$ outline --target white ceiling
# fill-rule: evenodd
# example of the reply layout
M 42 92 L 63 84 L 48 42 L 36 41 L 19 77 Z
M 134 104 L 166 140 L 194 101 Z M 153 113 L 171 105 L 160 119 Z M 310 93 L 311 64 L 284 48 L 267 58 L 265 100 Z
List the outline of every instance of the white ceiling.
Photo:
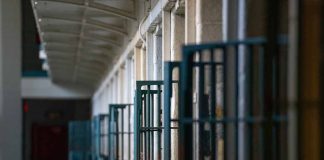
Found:
M 134 6 L 134 0 L 31 0 L 40 34 L 47 56 L 47 60 L 49 67 L 49 71 L 52 81 L 64 83 L 71 83 L 83 85 L 93 88 L 100 82 L 109 65 L 117 55 L 116 51 L 123 45 L 124 37 L 128 35 L 126 28 L 127 21 L 135 21 Z

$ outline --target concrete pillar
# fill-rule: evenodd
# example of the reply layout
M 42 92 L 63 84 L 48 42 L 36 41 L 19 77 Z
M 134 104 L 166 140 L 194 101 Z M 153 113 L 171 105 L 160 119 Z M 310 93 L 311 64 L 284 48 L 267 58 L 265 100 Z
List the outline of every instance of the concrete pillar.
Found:
M 227 84 L 226 88 L 227 94 L 226 104 L 227 112 L 226 116 L 231 117 L 236 117 L 236 105 L 238 102 L 238 98 L 236 94 L 237 89 L 236 82 L 238 79 L 235 74 L 237 69 L 240 67 L 236 65 L 235 60 L 237 55 L 234 50 L 228 50 L 227 59 Z M 238 13 L 238 4 L 240 0 L 223 0 L 222 17 L 223 40 L 225 41 L 238 39 L 238 26 L 240 26 L 238 19 L 239 14 Z M 243 158 L 243 156 L 238 156 L 238 150 L 236 140 L 238 135 L 235 133 L 238 133 L 235 124 L 228 124 L 226 128 L 226 148 L 224 148 L 226 151 L 226 158 L 230 160 L 239 159 Z M 240 134 L 244 134 L 242 131 Z M 241 148 L 246 148 L 245 146 Z
M 124 95 L 123 93 L 125 88 L 124 83 L 124 76 L 125 66 L 123 65 L 122 64 L 118 72 L 118 77 L 117 75 L 118 79 L 118 103 L 124 103 Z
M 298 104 L 298 61 L 299 35 L 300 31 L 298 23 L 299 7 L 299 3 L 294 0 L 289 0 L 289 34 L 288 32 L 289 38 L 289 44 L 290 46 L 288 50 L 288 64 L 287 83 L 287 87 L 288 117 L 288 160 L 292 160 L 299 159 L 298 154 L 298 133 L 298 118 L 298 109 L 296 104 Z
M 20 0 L 0 0 L 0 131 L 0 160 L 22 160 L 22 131 L 21 86 L 21 15 L 21 11 Z
M 222 0 L 196 0 L 196 34 L 196 39 L 198 43 L 222 40 Z
M 162 31 L 160 26 L 157 26 L 154 34 L 153 43 L 154 47 L 153 66 L 153 74 L 154 72 L 153 79 L 156 80 L 162 80 L 162 53 Z
M 153 80 L 153 65 L 154 43 L 154 35 L 152 33 L 148 32 L 146 34 L 146 64 L 145 72 L 146 70 L 146 80 Z
M 196 39 L 197 43 L 213 42 L 222 40 L 222 0 L 196 0 Z M 195 141 L 194 146 L 199 146 L 194 150 L 196 151 L 195 155 L 197 159 L 202 159 L 209 158 L 206 156 L 202 156 L 207 154 L 209 152 L 206 150 L 202 150 L 204 145 L 204 141 L 208 140 L 207 136 L 211 137 L 204 127 L 205 126 L 199 126 L 199 132 L 195 132 L 199 135 Z M 217 98 L 216 96 L 217 104 L 216 111 L 220 110 L 223 106 L 222 105 L 222 88 L 223 90 L 222 74 L 221 70 L 217 69 L 216 92 Z M 217 138 L 217 151 L 210 151 L 212 153 L 216 152 L 217 159 L 223 159 L 224 143 L 222 135 L 218 134 Z M 199 93 L 202 94 L 209 94 L 211 89 L 209 78 L 207 74 L 205 77 L 205 93 Z M 210 58 L 208 54 L 203 54 L 202 60 L 209 60 Z M 202 110 L 199 110 L 199 116 L 202 116 L 208 114 L 203 112 Z M 221 60 L 220 54 L 216 54 L 216 59 Z M 217 126 L 217 130 L 222 130 L 222 127 Z M 196 78 L 196 86 L 200 82 Z M 199 78 L 199 71 L 195 73 Z M 200 92 L 198 88 L 196 87 L 196 92 Z M 208 68 L 206 68 L 206 72 L 208 73 Z M 214 105 L 210 107 L 215 107 Z M 197 113 L 197 111 L 194 112 Z
M 171 48 L 170 44 L 171 38 L 171 12 L 169 11 L 163 11 L 162 16 L 162 49 L 162 57 L 163 61 L 170 61 L 171 59 Z
M 195 43 L 196 41 L 196 0 L 187 0 L 185 4 L 185 42 L 186 44 L 191 43 Z
M 177 14 L 175 10 L 173 10 L 171 16 L 171 55 L 171 60 L 173 61 L 177 61 L 181 60 L 181 48 L 184 43 L 185 39 L 185 20 L 184 15 L 181 15 Z
M 146 58 L 147 55 L 146 48 L 145 44 L 142 44 L 141 50 L 140 53 L 140 57 L 141 61 L 140 59 L 141 62 L 140 67 L 141 65 L 140 69 L 141 67 L 141 80 L 145 80 L 147 79 L 146 74 L 147 70 L 146 72 L 147 63 L 146 65 L 147 61 L 146 60 L 147 56 Z
M 179 14 L 178 10 L 179 8 L 178 7 L 174 7 L 171 13 L 171 45 L 170 43 L 171 49 L 171 61 L 179 61 L 181 60 L 182 48 L 183 43 L 184 45 L 185 39 L 185 18 L 183 14 Z M 174 85 L 172 88 L 173 96 L 171 100 L 171 118 L 177 119 L 178 117 L 178 109 L 179 103 L 178 90 L 178 86 Z M 176 130 L 172 130 L 171 133 L 171 144 L 173 149 L 171 151 L 171 155 L 173 156 L 170 158 L 175 160 L 178 159 L 178 133 Z M 179 77 L 179 72 L 180 71 L 176 70 L 173 73 L 173 79 L 178 81 Z
M 135 47 L 134 50 L 134 70 L 135 74 L 134 79 L 135 77 L 134 81 L 140 80 L 141 78 L 141 49 L 137 47 Z

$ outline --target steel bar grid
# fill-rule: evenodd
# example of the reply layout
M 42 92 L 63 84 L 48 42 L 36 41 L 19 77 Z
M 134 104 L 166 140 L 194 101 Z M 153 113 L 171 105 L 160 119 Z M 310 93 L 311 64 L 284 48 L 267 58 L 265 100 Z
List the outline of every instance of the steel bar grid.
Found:
M 92 120 L 91 128 L 92 138 L 92 153 L 93 160 L 107 159 L 108 157 L 108 153 L 105 152 L 104 143 L 108 136 L 107 133 L 107 128 L 105 128 L 109 118 L 109 115 L 107 114 L 100 114 L 98 115 L 93 117 Z
M 146 160 L 161 159 L 162 155 L 162 140 L 161 136 L 163 128 L 162 123 L 162 91 L 163 81 L 136 81 L 135 101 L 135 105 L 134 134 L 134 160 L 144 159 Z
M 110 104 L 109 107 L 109 115 L 110 113 L 108 132 L 109 137 L 108 140 L 109 147 L 108 147 L 110 157 L 108 158 L 111 160 L 121 160 L 125 158 L 125 148 L 127 148 L 127 159 L 131 159 L 131 140 L 133 137 L 133 132 L 131 129 L 131 111 L 133 104 Z M 128 140 L 126 145 L 125 140 L 126 136 Z M 125 117 L 125 112 L 127 112 L 128 117 Z M 128 120 L 125 126 L 125 120 Z M 126 127 L 127 127 L 127 131 L 125 131 L 125 127 Z
M 180 64 L 180 96 L 179 119 L 172 119 L 165 113 L 166 121 L 165 126 L 169 126 L 170 122 L 179 122 L 179 160 L 204 159 L 228 159 L 228 154 L 236 154 L 236 159 L 238 159 L 237 153 L 239 145 L 238 138 L 240 133 L 246 135 L 245 146 L 248 152 L 244 154 L 246 159 L 265 159 L 262 149 L 266 137 L 264 135 L 264 124 L 270 122 L 274 124 L 274 129 L 277 129 L 276 133 L 271 134 L 277 137 L 284 136 L 287 120 L 287 115 L 285 111 L 275 113 L 268 117 L 265 116 L 263 107 L 265 103 L 263 99 L 264 87 L 264 74 L 271 74 L 273 78 L 279 76 L 278 73 L 264 73 L 264 52 L 267 41 L 263 37 L 243 40 L 184 46 L 182 51 L 182 56 L 183 60 Z M 244 53 L 246 58 L 244 71 L 246 72 L 243 88 L 239 86 L 239 65 L 238 55 Z M 244 113 L 243 117 L 239 115 L 239 94 L 242 88 L 244 92 L 245 98 Z M 281 46 L 286 46 L 287 41 L 285 37 L 281 36 L 276 42 Z M 278 150 L 285 143 L 273 143 L 274 150 Z M 229 98 L 229 86 L 234 86 L 234 96 Z M 165 154 L 170 156 L 170 148 L 166 148 Z M 170 145 L 170 140 L 166 138 L 165 144 Z M 272 67 L 278 67 L 278 62 L 274 62 Z M 229 72 L 234 73 L 234 76 L 229 79 Z M 171 137 L 168 129 L 165 137 Z M 277 84 L 272 84 L 273 89 L 277 89 Z M 239 130 L 239 126 L 243 126 L 245 130 Z M 229 105 L 230 100 L 235 101 Z M 171 80 L 167 76 L 169 84 Z

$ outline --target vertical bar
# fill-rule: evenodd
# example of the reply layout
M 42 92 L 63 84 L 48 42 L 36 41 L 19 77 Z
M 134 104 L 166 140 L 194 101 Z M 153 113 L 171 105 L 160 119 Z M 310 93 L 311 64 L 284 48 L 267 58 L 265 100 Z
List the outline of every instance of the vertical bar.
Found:
M 239 127 L 239 120 L 238 122 L 239 114 L 239 107 L 238 109 L 239 103 L 238 104 L 239 100 L 239 57 L 239 45 L 235 45 L 235 49 L 234 53 L 235 59 L 235 98 L 235 117 L 235 138 L 236 154 L 235 159 L 238 160 L 239 158 L 239 139 L 239 131 L 238 133 Z
M 253 71 L 253 47 L 251 46 L 247 46 L 248 66 L 248 78 L 247 83 L 248 88 L 247 91 L 249 96 L 248 99 L 248 118 L 253 118 L 253 107 L 254 109 L 253 100 L 253 95 L 254 97 L 253 90 L 253 82 L 254 84 L 253 78 L 254 80 Z M 248 126 L 249 131 L 248 132 L 249 138 L 248 142 L 249 141 L 250 148 L 249 153 L 249 158 L 252 159 L 254 158 L 254 151 L 253 134 L 253 127 L 255 122 L 254 121 L 250 123 L 248 121 Z
M 277 158 L 272 155 L 274 153 L 273 146 L 273 141 L 275 140 L 273 136 L 273 122 L 271 121 L 273 113 L 273 108 L 275 104 L 274 99 L 275 101 L 277 97 L 277 93 L 273 93 L 273 74 L 272 76 L 273 70 L 272 66 L 273 64 L 273 59 L 278 52 L 277 41 L 278 28 L 279 28 L 278 24 L 279 20 L 278 9 L 279 11 L 279 0 L 270 0 L 272 1 L 267 1 L 267 11 L 267 26 L 266 30 L 267 32 L 267 38 L 268 42 L 266 48 L 267 53 L 265 53 L 265 73 L 269 73 L 265 75 L 265 106 L 264 110 L 265 114 L 265 118 L 270 121 L 265 123 L 265 137 L 264 135 L 265 141 L 264 150 L 265 156 L 265 160 L 272 160 L 275 158 Z
M 183 124 L 183 119 L 186 118 L 191 118 L 192 120 L 192 101 L 191 101 L 193 97 L 192 92 L 192 74 L 193 69 L 191 67 L 193 63 L 192 61 L 193 59 L 193 52 L 190 51 L 189 48 L 183 47 L 182 52 L 183 61 L 181 65 L 181 71 L 180 82 L 181 80 L 180 87 L 180 97 L 179 118 L 179 151 L 179 160 L 191 160 L 193 159 L 192 152 L 193 154 L 192 146 L 193 142 L 192 141 L 192 125 L 188 125 L 184 123 Z
M 140 111 L 141 113 L 140 107 L 142 106 L 141 102 L 142 102 L 141 96 L 140 87 L 141 86 L 137 85 L 135 93 L 135 98 L 134 111 L 135 112 L 134 117 L 134 160 L 140 160 L 140 132 L 139 130 L 140 126 L 139 121 L 140 123 Z
M 213 64 L 214 60 L 214 51 L 212 48 L 210 51 L 210 61 L 211 65 L 210 74 L 210 95 L 210 119 L 215 120 L 216 118 L 215 114 L 216 112 L 216 66 L 217 65 Z M 216 123 L 211 123 L 210 142 L 211 140 L 211 159 L 214 160 L 216 159 Z
M 151 111 L 150 115 L 151 113 L 151 117 L 150 126 L 153 127 L 154 127 L 154 94 L 152 94 L 150 98 L 151 98 L 151 107 L 152 107 Z M 155 146 L 154 141 L 154 133 L 155 135 L 154 131 L 151 131 L 151 159 L 154 160 L 154 150 Z
M 199 119 L 202 119 L 208 117 L 208 104 L 206 105 L 205 85 L 205 66 L 203 63 L 204 59 L 203 58 L 203 51 L 200 51 L 199 54 L 199 73 L 198 77 L 199 81 L 198 90 L 198 103 L 199 115 Z M 205 126 L 207 122 L 204 122 L 204 124 L 199 124 L 199 158 L 201 159 L 205 159 L 205 156 L 208 156 L 209 148 L 209 143 L 208 131 L 206 131 L 204 126 Z M 192 67 L 194 66 L 189 66 Z
M 160 93 L 161 89 L 161 87 L 162 86 L 158 85 L 158 94 L 157 92 L 158 101 L 157 106 L 158 104 L 157 109 L 157 115 L 158 123 L 157 127 L 164 127 L 162 126 L 161 117 L 161 92 Z M 162 159 L 161 158 L 161 132 L 163 131 L 159 130 L 157 133 L 158 137 L 157 140 L 158 138 L 158 147 L 157 145 L 158 153 L 158 160 Z
M 116 126 L 115 124 L 116 128 L 115 134 L 116 136 L 116 142 L 115 140 L 116 146 L 116 159 L 118 160 L 120 159 L 119 150 L 120 149 L 119 146 L 119 128 L 118 121 L 119 123 L 118 119 L 119 117 L 118 110 L 116 109 L 114 110 L 115 114 L 115 122 Z
M 146 103 L 146 110 L 147 108 L 145 115 L 146 116 L 145 123 L 145 127 L 150 127 L 151 113 L 150 115 L 151 110 L 150 101 L 151 103 L 150 98 L 150 87 L 148 84 L 147 88 L 147 92 L 145 101 Z M 150 130 L 147 130 L 145 131 L 146 135 L 146 139 L 145 143 L 146 147 L 145 151 L 147 154 L 147 160 L 150 160 L 151 155 L 150 152 L 150 139 L 151 137 Z
M 128 107 L 128 160 L 131 160 L 131 124 L 130 126 L 131 122 L 130 124 L 131 116 L 131 105 L 127 105 Z
M 227 112 L 227 79 L 227 64 L 228 66 L 227 59 L 227 48 L 225 47 L 222 48 L 223 52 L 223 70 L 223 103 L 223 118 L 227 117 L 228 113 Z M 224 159 L 227 159 L 227 126 L 225 121 L 224 120 L 223 127 L 223 146 L 224 150 L 223 155 L 224 153 Z
M 121 117 L 121 124 L 122 122 L 121 127 L 121 137 L 122 135 L 121 140 L 121 155 L 122 159 L 121 157 L 122 160 L 124 159 L 124 108 L 121 109 L 122 113 L 121 112 L 122 116 L 121 114 L 122 119 Z
M 171 125 L 170 127 L 171 119 L 171 115 L 170 117 L 171 112 L 170 110 L 171 106 L 171 102 L 170 100 L 172 96 L 172 75 L 171 62 L 165 62 L 164 65 L 164 125 L 164 154 L 163 158 L 166 160 L 170 160 L 171 158 Z M 158 116 L 160 120 L 159 111 L 160 113 L 160 108 L 158 111 Z M 159 121 L 158 124 L 160 123 Z
M 154 94 L 153 93 L 149 95 L 150 103 L 150 117 L 149 126 L 152 127 L 153 127 L 152 123 L 154 119 L 153 116 L 154 107 L 153 103 L 154 105 L 154 99 L 153 101 L 154 97 L 153 99 Z M 152 130 L 150 130 L 150 159 L 153 160 L 154 145 L 153 140 L 153 135 L 154 131 Z M 150 88 L 149 89 L 150 91 Z
M 264 60 L 264 46 L 262 45 L 260 46 L 259 47 L 259 66 L 260 64 L 259 71 L 259 97 L 260 115 L 261 113 L 260 117 L 263 119 L 265 118 L 264 115 L 264 80 Z M 262 152 L 260 157 L 262 160 L 265 159 L 264 150 L 264 138 L 266 138 L 262 136 L 264 136 L 264 127 L 262 124 L 260 127 L 260 146 L 258 147 L 261 147 L 260 151 Z

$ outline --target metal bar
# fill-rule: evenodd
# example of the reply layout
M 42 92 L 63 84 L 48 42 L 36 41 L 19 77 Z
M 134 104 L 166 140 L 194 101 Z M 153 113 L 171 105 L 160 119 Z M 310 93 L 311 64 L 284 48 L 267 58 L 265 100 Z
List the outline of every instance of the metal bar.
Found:
M 150 127 L 154 127 L 154 107 L 155 109 L 154 104 L 154 95 L 150 95 L 151 103 L 152 104 L 150 104 L 152 108 L 151 111 L 150 116 L 151 118 L 150 123 Z M 154 145 L 154 138 L 155 140 L 154 132 L 151 131 L 151 159 L 154 160 L 154 149 L 156 145 L 155 143 Z
M 210 117 L 211 119 L 215 119 L 217 117 L 215 116 L 216 110 L 216 73 L 216 67 L 215 65 L 211 65 L 211 68 L 209 73 L 210 75 L 210 84 L 211 82 L 210 91 L 210 105 L 209 103 L 210 109 Z M 216 125 L 214 124 L 210 124 L 211 126 L 210 138 L 211 144 L 211 159 L 214 160 L 216 159 L 216 136 L 215 138 L 216 132 Z M 213 62 L 214 60 L 214 50 L 211 49 L 210 52 L 210 62 Z
M 238 97 L 235 100 L 235 116 L 238 117 L 239 117 L 239 104 L 238 100 L 239 94 L 239 57 L 239 45 L 235 45 L 235 63 L 234 61 L 235 65 L 235 97 Z M 239 131 L 239 121 L 236 121 L 235 126 L 235 143 L 236 149 L 235 147 L 236 153 L 235 159 L 238 160 L 239 158 L 239 137 L 238 139 L 239 135 L 238 129 Z
M 223 49 L 222 47 L 223 53 L 223 60 L 222 60 L 224 64 L 223 67 L 223 115 L 221 116 L 226 117 L 228 115 L 227 108 L 228 107 L 227 104 L 227 64 L 228 66 L 227 59 L 227 49 L 225 46 Z M 227 125 L 225 122 L 223 125 L 223 136 L 224 146 L 223 144 L 224 152 L 224 159 L 227 159 L 227 129 Z
M 247 113 L 249 117 L 253 117 L 253 107 L 254 109 L 253 100 L 253 95 L 254 97 L 253 90 L 253 78 L 254 80 L 253 73 L 253 50 L 252 46 L 247 46 L 247 54 L 248 58 L 247 66 L 248 72 L 247 81 L 247 85 L 246 85 L 248 89 L 247 88 L 248 101 Z M 249 150 L 248 155 L 249 153 L 249 159 L 253 159 L 254 155 L 254 151 L 253 136 L 253 125 L 254 124 L 250 123 L 248 125 L 249 130 L 248 131 L 248 144 Z
M 171 63 L 173 62 L 165 62 L 164 65 L 164 129 L 164 159 L 166 160 L 170 160 L 171 158 L 171 120 L 171 112 L 170 110 L 171 106 L 171 102 L 170 100 L 172 96 L 172 67 Z
M 158 125 L 156 126 L 161 127 L 162 127 L 161 116 L 161 111 L 162 113 L 161 106 L 161 97 L 162 99 L 161 94 L 159 91 L 158 95 L 157 112 L 158 116 L 157 114 Z M 159 131 L 158 134 L 158 147 L 157 145 L 158 153 L 158 160 L 161 160 L 162 156 L 161 149 L 162 151 L 161 146 L 161 140 L 162 142 L 161 136 L 161 132 L 163 131 Z M 158 85 L 158 90 L 161 90 L 161 85 Z
M 273 57 L 277 57 L 278 51 L 277 36 L 279 29 L 279 4 L 279 0 L 272 0 L 267 2 L 266 6 L 267 16 L 267 20 L 266 37 L 268 41 L 266 45 L 265 61 L 265 73 L 269 73 L 265 75 L 265 88 L 264 92 L 265 100 L 264 113 L 266 118 L 272 117 L 273 113 L 274 106 L 276 102 L 277 98 L 277 93 L 273 93 L 273 81 L 275 81 L 272 74 L 273 72 Z M 265 124 L 264 134 L 265 141 L 264 148 L 265 160 L 271 160 L 277 158 L 273 156 L 274 151 L 273 148 L 273 126 L 274 126 L 273 122 L 269 122 Z
M 259 49 L 259 66 L 260 64 L 259 71 L 259 96 L 260 94 L 259 100 L 260 112 L 260 116 L 264 118 L 264 88 L 265 90 L 264 83 L 264 76 L 265 78 L 264 71 L 265 73 L 264 66 L 264 46 L 260 46 Z M 261 152 L 261 157 L 260 157 L 262 160 L 265 159 L 264 146 L 264 126 L 261 126 L 260 131 L 260 145 L 261 149 L 260 149 L 262 153 Z
M 180 84 L 180 97 L 179 118 L 179 142 L 179 160 L 192 160 L 193 158 L 192 152 L 193 154 L 192 145 L 193 147 L 192 138 L 192 125 L 187 125 L 182 122 L 182 119 L 188 117 L 192 118 L 192 102 L 191 100 L 193 99 L 192 92 L 193 94 L 192 87 L 192 70 L 191 66 L 192 66 L 193 55 L 194 51 L 191 51 L 190 47 L 183 47 L 182 49 L 182 53 L 183 61 L 181 64 L 181 74 L 180 79 L 181 83 Z
M 128 138 L 128 160 L 131 160 L 131 125 L 129 124 L 131 124 L 129 121 L 128 126 L 128 133 L 129 131 Z M 128 110 L 128 119 L 130 122 L 131 118 L 131 108 L 129 105 Z
M 122 122 L 121 127 L 121 132 L 122 130 L 121 135 L 121 154 L 122 158 L 121 159 L 123 160 L 124 158 L 124 133 L 123 135 L 124 129 L 124 108 L 122 108 L 121 115 L 122 113 L 121 118 L 122 116 L 121 120 L 121 124 Z
M 208 105 L 206 105 L 205 85 L 205 70 L 204 66 L 199 66 L 198 77 L 199 81 L 198 88 L 198 98 L 199 118 L 204 118 L 208 116 Z M 199 125 L 199 159 L 205 159 L 205 155 L 206 157 L 208 154 L 208 143 L 209 139 L 208 138 L 208 134 L 206 130 L 205 129 L 205 124 L 203 125 Z M 202 63 L 204 60 L 202 53 L 202 51 L 200 51 L 199 54 L 199 63 Z
M 140 109 L 142 105 L 141 103 L 142 103 L 140 88 L 141 86 L 137 85 L 139 84 L 137 82 L 136 88 L 137 88 L 135 92 L 135 101 L 136 103 L 134 105 L 135 109 L 134 110 L 135 114 L 134 115 L 134 160 L 139 160 L 141 159 L 140 154 L 140 135 L 141 137 L 138 127 L 140 127 L 140 116 L 141 111 Z

